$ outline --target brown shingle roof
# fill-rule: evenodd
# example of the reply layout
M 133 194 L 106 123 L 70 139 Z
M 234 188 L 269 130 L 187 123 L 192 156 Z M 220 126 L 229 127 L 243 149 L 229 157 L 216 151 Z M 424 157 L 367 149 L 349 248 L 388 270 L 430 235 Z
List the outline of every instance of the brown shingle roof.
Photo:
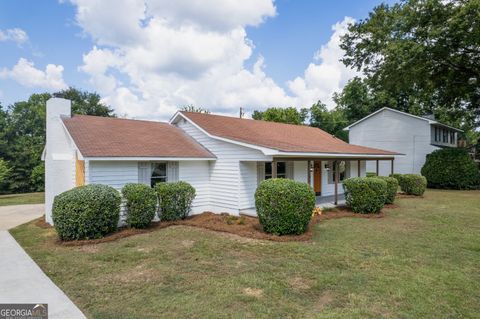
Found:
M 400 155 L 398 153 L 372 148 L 349 144 L 331 135 L 320 129 L 312 127 L 246 119 L 200 113 L 180 112 L 207 132 L 212 135 L 258 146 L 264 147 L 286 152 L 326 153 L 363 155 Z
M 125 119 L 111 118 L 80 115 L 76 115 L 71 118 L 63 118 L 62 120 L 83 156 L 88 157 L 182 157 L 215 158 L 212 154 L 180 129 L 167 123 Z

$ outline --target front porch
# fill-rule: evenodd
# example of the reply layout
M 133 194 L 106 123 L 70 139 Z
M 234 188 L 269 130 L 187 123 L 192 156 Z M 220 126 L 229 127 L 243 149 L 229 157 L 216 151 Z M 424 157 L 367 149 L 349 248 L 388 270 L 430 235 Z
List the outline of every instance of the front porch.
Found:
M 339 205 L 344 205 L 345 203 L 345 199 L 344 194 L 338 194 L 338 201 L 339 202 L 335 203 L 335 197 L 334 195 L 328 196 L 316 196 L 316 205 L 314 206 L 321 208 L 331 208 L 335 207 Z M 253 216 L 257 217 L 256 209 L 254 208 L 250 208 L 248 209 L 244 209 L 239 212 L 242 215 Z

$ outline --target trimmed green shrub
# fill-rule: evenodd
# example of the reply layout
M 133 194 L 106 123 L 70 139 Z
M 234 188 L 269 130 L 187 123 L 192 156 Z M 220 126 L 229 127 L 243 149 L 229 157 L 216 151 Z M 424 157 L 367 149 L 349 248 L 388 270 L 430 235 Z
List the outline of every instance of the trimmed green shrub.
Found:
M 127 225 L 134 228 L 144 228 L 148 226 L 154 217 L 156 212 L 157 196 L 155 190 L 149 186 L 144 184 L 130 183 L 124 186 L 122 190 L 122 194 L 126 201 L 127 216 L 126 221 Z
M 57 195 L 54 200 L 52 211 L 54 226 L 61 240 L 68 240 L 91 239 L 100 238 L 109 233 L 114 232 L 117 228 L 119 219 L 121 198 L 119 192 L 110 186 L 97 184 L 91 184 L 89 185 L 77 187 Z
M 480 187 L 480 172 L 477 166 L 466 150 L 457 148 L 449 148 L 445 149 L 440 149 L 433 152 L 427 156 L 426 161 L 421 171 L 422 175 L 426 177 L 428 182 L 428 187 L 434 188 L 453 189 L 475 189 Z
M 393 173 L 395 174 L 391 174 L 390 177 L 392 177 L 396 179 L 398 183 L 400 183 L 400 179 L 401 179 L 403 175 L 398 173 Z
M 297 234 L 302 234 L 307 230 L 315 204 L 315 194 L 311 187 L 307 184 L 288 179 L 269 179 L 261 182 L 255 193 L 255 202 L 258 218 L 265 232 L 278 235 Z
M 192 202 L 196 195 L 195 188 L 188 183 L 183 181 L 172 183 L 157 183 L 155 186 L 155 190 L 159 198 L 159 205 L 160 209 L 159 216 L 161 220 L 168 221 L 183 219 L 187 217 L 191 209 Z
M 398 189 L 399 183 L 397 179 L 393 177 L 380 176 L 376 176 L 372 178 L 377 178 L 383 180 L 387 183 L 386 196 L 385 200 L 385 204 L 391 204 L 394 202 Z
M 353 212 L 365 214 L 372 213 L 379 213 L 384 206 L 387 195 L 387 182 L 377 177 L 355 177 L 343 181 L 343 186 L 345 193 L 346 204 L 351 208 Z
M 374 172 L 366 172 L 366 177 L 375 177 L 378 175 Z
M 416 174 L 404 174 L 400 179 L 399 184 L 402 191 L 409 195 L 421 196 L 425 192 L 427 184 L 427 179 L 423 176 Z

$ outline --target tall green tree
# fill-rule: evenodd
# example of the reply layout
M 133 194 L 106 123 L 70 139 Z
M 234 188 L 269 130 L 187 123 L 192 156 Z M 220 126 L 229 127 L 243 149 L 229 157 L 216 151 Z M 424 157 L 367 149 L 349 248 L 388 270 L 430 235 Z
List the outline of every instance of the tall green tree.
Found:
M 0 184 L 3 184 L 6 180 L 10 172 L 10 168 L 8 166 L 7 162 L 1 158 L 0 159 Z
M 319 128 L 345 141 L 348 141 L 348 132 L 343 130 L 347 125 L 348 127 L 348 122 L 342 109 L 336 108 L 332 110 L 328 110 L 325 104 L 319 101 L 310 107 L 310 126 Z
M 0 107 L 0 157 L 5 160 L 9 168 L 8 178 L 0 186 L 0 193 L 14 193 L 44 190 L 44 164 L 40 161 L 45 142 L 46 101 L 53 96 L 48 93 L 31 95 L 27 101 L 16 102 L 5 110 Z M 72 113 L 79 114 L 102 116 L 115 116 L 112 108 L 100 102 L 99 94 L 80 91 L 73 88 L 53 94 L 72 100 Z
M 41 162 L 41 155 L 45 141 L 45 103 L 51 96 L 47 93 L 42 94 L 33 94 L 27 101 L 17 102 L 8 108 L 7 126 L 5 132 L 7 147 L 5 152 L 4 159 L 8 161 L 11 170 L 6 191 L 17 192 L 27 192 L 38 188 L 38 185 L 31 185 L 30 178 L 33 168 Z
M 472 130 L 479 127 L 480 123 L 480 0 L 404 0 L 392 5 L 383 4 L 374 8 L 367 19 L 359 21 L 351 26 L 348 33 L 343 37 L 341 46 L 345 51 L 344 64 L 362 71 L 371 94 L 375 98 L 381 97 L 392 107 L 413 113 L 427 113 L 432 112 L 446 122 L 453 125 L 459 125 L 466 130 Z M 380 106 L 375 103 L 374 108 Z
M 54 96 L 61 97 L 68 99 L 72 101 L 72 114 L 89 115 L 108 117 L 114 117 L 116 116 L 113 109 L 109 106 L 101 102 L 101 97 L 95 92 L 90 92 L 82 91 L 72 87 L 53 94 Z
M 252 118 L 256 120 L 260 120 L 291 124 L 299 125 L 304 124 L 307 118 L 308 114 L 308 109 L 304 108 L 298 110 L 294 107 L 280 108 L 282 107 L 271 107 L 263 111 L 255 110 L 252 115 Z

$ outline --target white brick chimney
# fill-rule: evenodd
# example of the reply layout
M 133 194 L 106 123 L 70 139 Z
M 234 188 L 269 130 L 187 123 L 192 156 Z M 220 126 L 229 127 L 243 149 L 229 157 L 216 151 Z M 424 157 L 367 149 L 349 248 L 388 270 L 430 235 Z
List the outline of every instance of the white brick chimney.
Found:
M 63 98 L 50 98 L 46 104 L 46 135 L 45 160 L 45 210 L 46 222 L 53 224 L 51 212 L 53 201 L 55 196 L 75 186 L 75 153 L 74 144 L 71 140 L 62 122 L 61 117 L 71 117 L 71 101 Z

